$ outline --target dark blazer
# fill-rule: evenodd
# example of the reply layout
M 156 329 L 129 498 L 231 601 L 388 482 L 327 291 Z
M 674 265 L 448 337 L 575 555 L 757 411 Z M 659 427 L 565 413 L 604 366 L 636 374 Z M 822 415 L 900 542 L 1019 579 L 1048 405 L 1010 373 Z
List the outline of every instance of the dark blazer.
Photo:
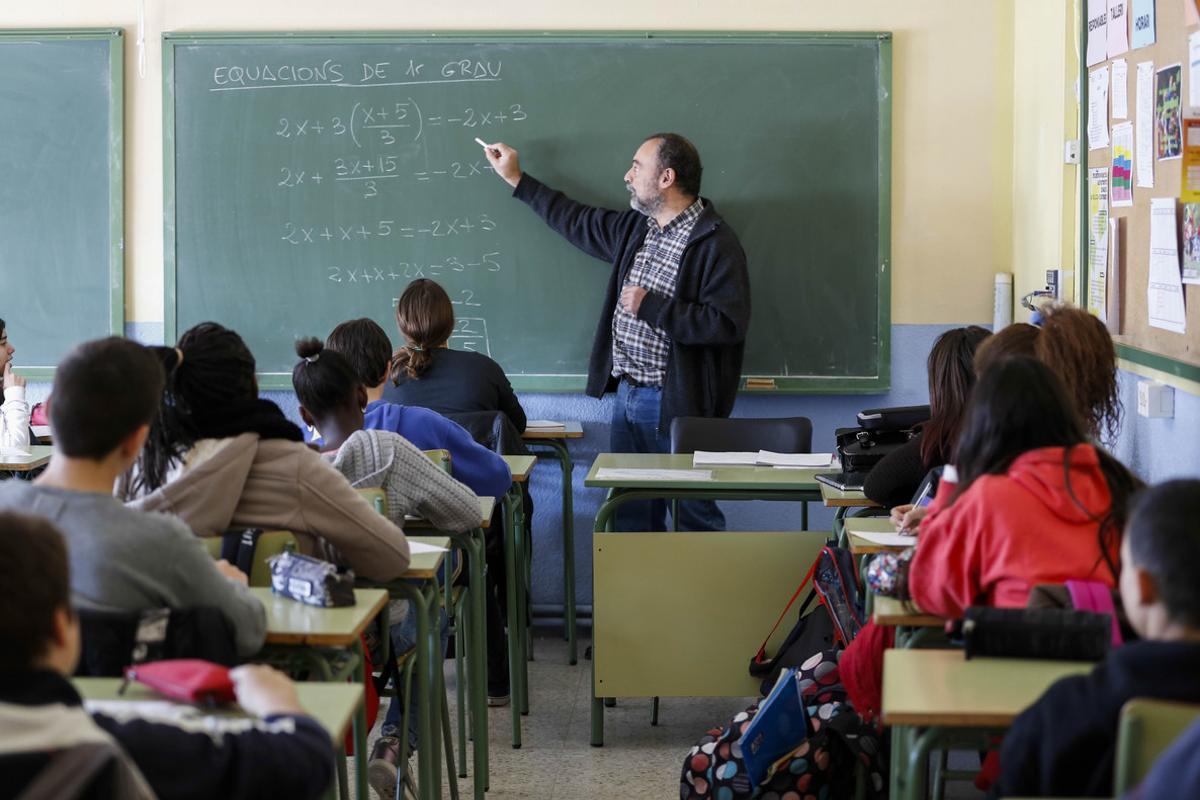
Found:
M 745 340 L 750 320 L 750 286 L 745 254 L 732 228 L 717 214 L 711 202 L 704 199 L 704 208 L 692 231 L 681 260 L 673 299 L 653 292 L 644 296 L 637 318 L 665 331 L 670 341 L 659 423 L 660 434 L 667 432 L 675 416 L 726 417 L 732 410 L 740 380 Z M 647 217 L 634 210 L 619 211 L 597 208 L 576 202 L 525 174 L 512 194 L 527 204 L 556 231 L 581 250 L 613 266 L 591 352 L 586 394 L 598 398 L 615 387 L 612 371 L 612 317 L 621 289 L 647 233 Z

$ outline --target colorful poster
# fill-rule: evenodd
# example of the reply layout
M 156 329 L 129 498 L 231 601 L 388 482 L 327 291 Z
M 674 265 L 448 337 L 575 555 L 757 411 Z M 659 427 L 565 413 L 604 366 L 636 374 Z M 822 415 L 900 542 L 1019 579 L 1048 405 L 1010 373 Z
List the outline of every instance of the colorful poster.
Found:
M 1132 0 L 1131 25 L 1131 47 L 1135 49 L 1154 44 L 1156 40 L 1155 31 L 1155 0 Z
M 1181 184 L 1180 201 L 1186 203 L 1200 203 L 1200 119 L 1189 118 L 1184 120 L 1184 150 L 1181 162 Z
M 1109 146 L 1108 127 L 1108 105 L 1109 71 L 1107 65 L 1089 73 L 1088 99 L 1088 150 Z
M 1183 282 L 1190 284 L 1200 284 L 1200 203 L 1185 203 L 1183 207 Z
M 1181 104 L 1182 68 L 1179 63 L 1159 69 L 1155 75 L 1155 153 L 1158 160 L 1168 160 L 1181 157 L 1183 149 Z
M 1111 98 L 1112 118 L 1117 119 L 1128 119 L 1127 62 L 1123 59 L 1112 60 L 1112 91 Z
M 1148 321 L 1151 326 L 1186 335 L 1186 317 L 1177 240 L 1176 201 L 1174 197 L 1151 199 L 1150 255 L 1147 292 L 1147 307 Z
M 1113 127 L 1112 132 L 1111 206 L 1116 207 L 1128 207 L 1133 205 L 1133 154 L 1134 146 L 1133 123 L 1127 122 Z
M 1088 31 L 1087 50 L 1087 66 L 1092 66 L 1106 60 L 1107 56 L 1108 37 L 1107 30 L 1107 16 L 1108 10 L 1106 0 L 1087 0 L 1087 27 Z
M 1107 7 L 1107 57 L 1111 59 L 1126 52 L 1129 48 L 1128 31 L 1128 0 L 1108 0 Z
M 1137 186 L 1143 188 L 1153 188 L 1154 184 L 1153 86 L 1154 72 L 1153 62 L 1141 62 L 1137 64 L 1136 81 L 1136 166 Z
M 1088 284 L 1087 307 L 1089 311 L 1104 320 L 1106 316 L 1107 286 L 1107 273 L 1109 249 L 1109 174 L 1106 168 L 1088 169 Z

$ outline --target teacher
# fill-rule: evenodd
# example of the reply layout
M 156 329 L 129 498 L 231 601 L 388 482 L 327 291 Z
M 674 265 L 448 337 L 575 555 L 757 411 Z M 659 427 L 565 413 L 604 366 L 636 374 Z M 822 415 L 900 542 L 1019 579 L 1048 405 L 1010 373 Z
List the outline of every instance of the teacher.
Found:
M 497 175 L 514 187 L 513 196 L 525 202 L 552 228 L 583 251 L 613 266 L 591 353 L 586 393 L 597 398 L 616 388 L 610 443 L 613 452 L 670 453 L 670 424 L 676 416 L 727 417 L 732 410 L 737 391 L 750 312 L 750 287 L 745 255 L 734 231 L 717 213 L 711 201 L 700 197 L 702 163 L 693 143 L 676 133 L 655 133 L 642 141 L 624 178 L 632 210 L 620 211 L 592 207 L 575 201 L 521 172 L 517 151 L 503 143 L 484 144 L 485 153 Z M 660 500 L 622 504 L 614 520 L 619 531 L 666 531 L 666 502 Z M 722 530 L 725 518 L 713 501 L 681 501 L 678 523 L 680 530 Z

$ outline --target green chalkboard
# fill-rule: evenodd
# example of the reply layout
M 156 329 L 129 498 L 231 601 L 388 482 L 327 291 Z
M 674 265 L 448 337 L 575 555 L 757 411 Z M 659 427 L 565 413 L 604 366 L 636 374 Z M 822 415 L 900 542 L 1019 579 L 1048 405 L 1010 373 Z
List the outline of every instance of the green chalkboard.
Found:
M 77 342 L 123 331 L 124 316 L 123 235 L 123 38 L 120 30 L 0 31 L 0 318 L 5 319 L 18 373 L 35 378 L 51 377 L 54 366 Z
M 751 268 L 753 314 L 743 375 L 774 377 L 776 389 L 804 391 L 880 391 L 888 388 L 890 276 L 890 38 L 889 34 L 452 34 L 412 35 L 167 34 L 164 47 L 167 337 L 209 318 L 241 330 L 258 358 L 264 385 L 289 385 L 295 336 L 323 335 L 344 318 L 371 315 L 395 336 L 391 305 L 412 278 L 429 277 L 444 283 L 460 317 L 451 346 L 485 351 L 502 364 L 519 389 L 581 390 L 609 267 L 567 244 L 530 212 L 490 170 L 475 137 L 513 144 L 527 172 L 585 202 L 617 208 L 628 207 L 622 177 L 642 137 L 659 130 L 681 131 L 697 144 L 705 164 L 703 192 L 740 235 Z

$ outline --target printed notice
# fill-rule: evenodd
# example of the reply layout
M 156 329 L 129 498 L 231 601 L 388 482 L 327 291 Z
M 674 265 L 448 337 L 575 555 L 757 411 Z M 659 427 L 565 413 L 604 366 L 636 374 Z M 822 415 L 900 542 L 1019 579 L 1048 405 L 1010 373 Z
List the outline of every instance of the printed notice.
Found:
M 1107 57 L 1111 59 L 1126 52 L 1129 48 L 1127 11 L 1128 7 L 1128 0 L 1108 0 L 1107 19 Z
M 1111 206 L 1116 207 L 1128 207 L 1133 205 L 1133 154 L 1134 144 L 1133 123 L 1126 122 L 1113 127 L 1112 134 Z
M 1137 64 L 1136 83 L 1136 172 L 1137 186 L 1143 188 L 1152 188 L 1154 184 L 1154 127 L 1153 104 L 1154 94 L 1153 89 L 1154 67 L 1153 62 L 1142 62 Z
M 1151 199 L 1150 256 L 1148 282 L 1148 320 L 1150 325 L 1181 334 L 1186 334 L 1186 320 L 1177 239 L 1175 197 Z
M 1117 119 L 1128 119 L 1127 62 L 1123 59 L 1119 59 L 1112 62 L 1112 118 Z
M 1088 296 L 1087 307 L 1090 312 L 1096 315 L 1103 321 L 1106 314 L 1109 218 L 1109 171 L 1105 168 L 1088 169 Z
M 1181 184 L 1180 201 L 1186 203 L 1200 203 L 1200 119 L 1184 119 L 1184 149 L 1181 164 Z
M 1132 0 L 1131 39 L 1131 48 L 1136 49 L 1154 44 L 1156 40 L 1155 30 L 1155 0 Z
M 1088 144 L 1089 150 L 1109 146 L 1108 123 L 1108 101 L 1109 71 L 1107 65 L 1090 73 L 1089 77 L 1088 98 Z
M 1108 7 L 1107 0 L 1087 0 L 1087 26 L 1088 30 L 1087 49 L 1087 66 L 1092 66 L 1106 60 L 1108 43 L 1107 22 Z

